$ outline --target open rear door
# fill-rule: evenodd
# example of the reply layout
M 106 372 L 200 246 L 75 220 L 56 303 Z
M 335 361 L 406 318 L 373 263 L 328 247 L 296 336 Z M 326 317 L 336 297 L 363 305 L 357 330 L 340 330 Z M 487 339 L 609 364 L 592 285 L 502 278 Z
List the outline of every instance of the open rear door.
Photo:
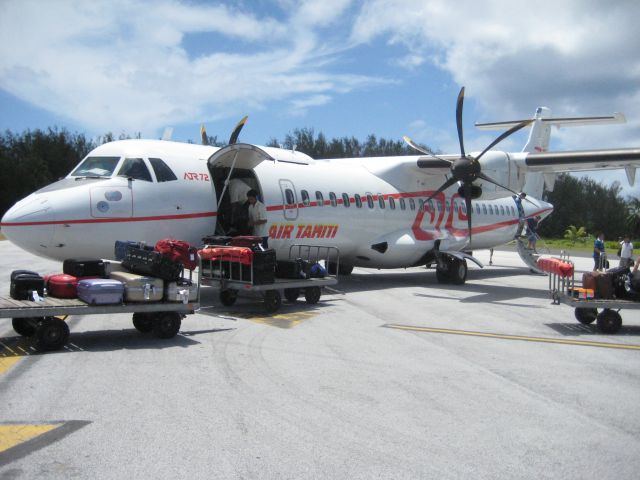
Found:
M 265 160 L 269 160 L 274 161 L 274 158 L 264 150 L 254 145 L 238 143 L 226 146 L 215 152 L 208 160 L 208 168 L 211 170 L 218 167 L 223 167 L 243 169 L 253 169 Z

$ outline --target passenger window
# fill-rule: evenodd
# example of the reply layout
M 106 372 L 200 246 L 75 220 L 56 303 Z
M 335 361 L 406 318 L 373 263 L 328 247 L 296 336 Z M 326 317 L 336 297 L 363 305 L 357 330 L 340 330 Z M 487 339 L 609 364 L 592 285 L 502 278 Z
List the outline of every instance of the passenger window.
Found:
M 500 214 L 504 216 L 505 214 L 504 208 L 502 205 L 498 208 L 500 208 Z
M 450 213 L 450 204 L 449 200 L 447 200 L 445 202 L 445 206 L 447 214 L 449 211 Z
M 454 208 L 454 212 L 457 213 L 458 213 L 458 211 L 459 207 L 457 202 L 453 202 Z
M 413 198 L 409 198 L 409 205 L 411 210 L 415 210 L 415 202 Z
M 332 207 L 336 207 L 337 205 L 337 198 L 335 193 L 334 192 L 330 192 L 329 197 L 330 195 L 330 202 Z
M 316 191 L 316 197 L 317 205 L 320 206 L 324 206 L 323 194 L 319 191 Z
M 423 199 L 419 199 L 419 208 L 421 211 L 425 211 L 426 209 L 426 205 Z
M 482 204 L 482 208 L 484 216 L 485 215 L 487 215 L 488 211 L 487 213 L 487 209 L 486 204 Z
M 389 203 L 390 209 L 395 210 L 396 205 L 395 204 L 395 199 L 393 197 L 389 197 Z
M 308 191 L 304 190 L 301 190 L 301 196 L 302 202 L 304 206 L 309 206 L 310 204 L 310 200 L 309 196 Z
M 148 158 L 155 173 L 156 178 L 157 182 L 162 182 L 173 181 L 177 180 L 177 177 L 167 164 L 163 160 L 159 158 Z
M 400 198 L 399 201 L 401 210 L 405 210 L 406 209 L 406 205 L 405 200 L 404 198 Z
M 513 206 L 510 206 L 509 208 L 512 216 L 513 216 L 517 215 L 515 213 L 515 211 Z
M 493 207 L 490 203 L 488 206 L 489 212 L 490 215 L 494 215 Z
M 359 194 L 355 194 L 354 196 L 355 202 L 357 208 L 361 208 L 362 206 L 362 202 L 361 197 Z
M 367 194 L 367 203 L 369 208 L 372 209 L 374 208 L 374 202 L 373 197 L 371 194 Z
M 462 213 L 467 214 L 467 211 L 466 204 L 462 203 L 460 206 L 460 210 Z
M 287 188 L 285 191 L 285 197 L 287 205 L 295 205 L 296 201 L 295 202 L 295 197 L 294 192 L 290 189 Z
M 342 196 L 343 201 L 343 205 L 348 208 L 349 206 L 350 208 L 350 199 L 348 194 L 347 193 L 343 193 Z
M 476 213 L 479 215 L 481 213 L 480 206 L 477 202 L 475 206 L 476 208 Z
M 386 205 L 385 204 L 385 200 L 383 195 L 379 193 L 378 196 L 379 205 L 381 209 L 385 209 Z
M 117 175 L 120 176 L 145 181 L 151 182 L 152 180 L 150 173 L 142 158 L 127 158 L 124 162 Z

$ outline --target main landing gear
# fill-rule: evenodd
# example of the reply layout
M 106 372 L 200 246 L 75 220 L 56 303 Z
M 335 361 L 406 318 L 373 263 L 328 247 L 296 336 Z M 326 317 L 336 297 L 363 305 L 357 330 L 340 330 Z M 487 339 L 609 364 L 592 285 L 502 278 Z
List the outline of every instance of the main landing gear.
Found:
M 456 285 L 462 285 L 465 283 L 467 275 L 467 264 L 466 260 L 457 258 L 449 255 L 441 255 L 437 262 L 436 271 L 436 277 L 439 283 L 446 284 L 448 283 Z

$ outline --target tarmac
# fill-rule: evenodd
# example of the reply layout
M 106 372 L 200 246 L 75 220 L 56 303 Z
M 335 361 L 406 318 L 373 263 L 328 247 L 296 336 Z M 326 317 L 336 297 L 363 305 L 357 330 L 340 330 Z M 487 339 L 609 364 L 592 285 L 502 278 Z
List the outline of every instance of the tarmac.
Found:
M 216 478 L 233 479 L 343 478 L 606 479 L 636 479 L 640 470 L 640 319 L 638 311 L 622 310 L 623 327 L 617 335 L 602 335 L 594 325 L 580 325 L 569 306 L 550 304 L 547 276 L 531 274 L 513 251 L 495 249 L 492 266 L 488 266 L 489 251 L 474 252 L 486 265 L 483 270 L 471 264 L 465 286 L 438 285 L 433 269 L 418 268 L 384 271 L 357 268 L 315 305 L 285 303 L 277 314 L 267 316 L 257 298 L 240 298 L 234 307 L 222 307 L 213 289 L 203 289 L 203 309 L 184 319 L 179 336 L 165 341 L 135 331 L 129 314 L 70 317 L 71 342 L 59 352 L 39 353 L 13 331 L 10 320 L 0 318 L 0 479 L 67 478 L 122 479 Z M 61 264 L 29 255 L 7 241 L 0 241 L 0 293 L 7 295 L 11 270 L 25 268 L 45 273 L 61 272 Z M 577 271 L 591 270 L 590 258 L 575 257 Z

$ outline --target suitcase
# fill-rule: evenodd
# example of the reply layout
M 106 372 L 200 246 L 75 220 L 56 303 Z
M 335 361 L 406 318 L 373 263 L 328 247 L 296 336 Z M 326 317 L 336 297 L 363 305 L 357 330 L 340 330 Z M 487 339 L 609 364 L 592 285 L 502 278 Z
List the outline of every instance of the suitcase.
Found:
M 189 280 L 183 278 L 175 282 L 167 282 L 165 286 L 165 297 L 166 301 L 187 303 L 197 301 L 198 288 L 198 284 Z
M 202 238 L 202 243 L 205 245 L 221 245 L 225 246 L 230 244 L 232 237 L 228 236 L 218 236 L 212 235 L 210 236 L 206 236 Z
M 104 260 L 92 258 L 83 258 L 81 259 L 68 259 L 63 261 L 63 273 L 77 277 L 106 277 L 105 265 Z
M 269 249 L 262 251 L 253 251 L 253 284 L 257 285 L 274 283 L 275 279 L 276 257 L 275 249 Z
M 124 296 L 124 285 L 120 282 L 114 279 L 95 278 L 93 279 L 83 279 L 79 280 L 77 288 L 78 298 L 89 304 L 94 305 L 122 304 Z
M 16 273 L 11 280 L 10 285 L 10 297 L 16 300 L 36 300 L 37 298 L 34 293 L 40 297 L 44 296 L 45 283 L 44 278 L 39 275 L 32 272 L 27 273 Z
M 250 248 L 255 251 L 259 251 L 263 250 L 262 243 L 263 239 L 259 236 L 237 236 L 231 238 L 230 245 L 232 246 L 245 247 Z
M 105 264 L 105 272 L 107 277 L 109 277 L 112 272 L 124 271 L 128 271 L 122 264 L 120 261 L 106 261 Z
M 148 302 L 161 301 L 164 294 L 164 282 L 161 278 L 150 277 L 128 272 L 113 272 L 110 277 L 121 282 L 124 286 L 124 298 L 126 302 Z
M 585 272 L 583 275 L 583 288 L 594 290 L 594 297 L 597 299 L 610 299 L 614 297 L 614 285 L 612 276 L 602 272 L 594 271 L 596 272 Z
M 121 261 L 125 258 L 128 246 L 131 246 L 136 248 L 149 250 L 153 250 L 153 247 L 145 245 L 145 242 L 131 241 L 125 241 L 117 240 L 114 246 L 114 250 L 115 260 Z
M 64 274 L 59 274 L 51 275 L 46 278 L 46 286 L 48 295 L 57 298 L 65 298 L 69 299 L 73 298 L 77 298 L 77 286 L 79 279 L 76 277 L 70 275 Z
M 186 269 L 193 270 L 198 266 L 197 248 L 193 247 L 186 241 L 170 239 L 165 239 L 157 241 L 154 250 L 168 257 L 174 261 L 182 264 Z
M 134 273 L 151 277 L 156 277 L 168 281 L 173 281 L 181 278 L 182 268 L 182 264 L 176 262 L 156 251 L 150 251 L 129 246 L 125 258 L 122 262 L 123 266 Z
M 276 267 L 275 276 L 279 278 L 296 279 L 307 279 L 310 275 L 310 266 L 309 262 L 301 259 L 292 260 L 276 261 Z
M 39 275 L 37 272 L 28 270 L 15 270 L 11 272 L 10 276 L 10 280 L 13 281 L 16 276 L 22 274 L 28 274 L 35 275 Z

